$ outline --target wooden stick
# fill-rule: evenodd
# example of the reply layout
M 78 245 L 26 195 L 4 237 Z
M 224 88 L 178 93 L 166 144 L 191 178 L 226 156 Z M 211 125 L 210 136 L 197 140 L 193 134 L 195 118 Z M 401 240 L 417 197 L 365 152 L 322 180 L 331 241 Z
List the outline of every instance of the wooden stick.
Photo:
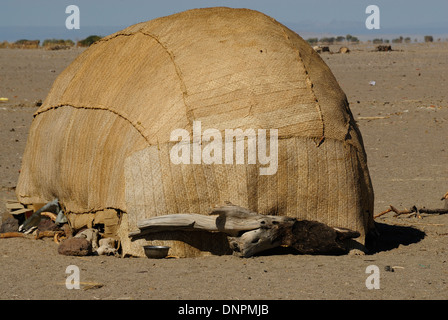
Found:
M 382 212 L 376 216 L 374 218 L 378 217 L 388 212 L 392 211 L 396 213 L 394 216 L 395 217 L 405 214 L 415 214 L 420 218 L 422 217 L 418 214 L 420 213 L 433 214 L 448 214 L 448 208 L 440 209 L 435 209 L 419 208 L 419 209 L 415 206 L 414 206 L 409 210 L 407 209 L 403 210 L 399 210 L 393 206 L 391 204 L 390 209 L 389 209 Z
M 375 219 L 387 213 L 393 211 L 391 210 L 393 209 L 389 208 L 384 211 L 380 213 L 375 216 L 374 215 L 374 219 Z
M 58 244 L 63 240 L 67 238 L 65 235 L 65 232 L 60 232 L 62 233 L 55 233 L 55 234 L 53 239 L 56 244 Z
M 401 211 L 395 208 L 394 206 L 390 205 L 391 210 L 396 213 L 394 216 L 395 217 L 405 214 L 408 214 L 417 213 L 418 211 L 415 206 L 410 210 L 406 209 Z
M 42 211 L 41 216 L 45 216 L 49 218 L 53 221 L 55 221 L 57 217 L 57 215 L 51 212 L 43 212 Z
M 53 231 L 48 230 L 44 231 L 37 231 L 35 238 L 37 240 L 45 237 L 49 237 L 53 238 L 57 235 L 60 235 L 64 233 L 63 231 Z
M 387 119 L 391 116 L 373 116 L 369 117 L 365 116 L 360 116 L 355 120 L 374 120 L 383 119 Z
M 422 208 L 418 210 L 420 213 L 435 214 L 446 214 L 448 213 L 448 209 L 430 209 Z
M 19 232 L 8 232 L 4 233 L 0 233 L 0 239 L 3 238 L 12 238 L 17 237 L 30 238 L 30 236 L 26 234 Z

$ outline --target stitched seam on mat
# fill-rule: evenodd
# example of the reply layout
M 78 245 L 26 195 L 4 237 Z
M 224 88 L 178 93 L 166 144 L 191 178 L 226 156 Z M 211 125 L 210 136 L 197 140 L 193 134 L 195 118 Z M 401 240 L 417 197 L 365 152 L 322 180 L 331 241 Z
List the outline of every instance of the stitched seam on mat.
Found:
M 94 44 L 95 45 L 101 42 L 105 42 L 110 40 L 119 36 L 131 36 L 137 33 L 140 33 L 153 39 L 163 48 L 170 58 L 172 62 L 179 80 L 180 84 L 180 88 L 182 92 L 182 97 L 184 104 L 186 108 L 186 114 L 188 119 L 190 120 L 192 116 L 192 112 L 190 111 L 188 106 L 186 102 L 186 98 L 187 94 L 186 87 L 182 77 L 182 73 L 179 67 L 175 62 L 173 53 L 154 35 L 144 31 L 140 30 L 133 33 L 123 33 L 117 34 L 111 37 L 101 39 Z M 96 107 L 76 106 L 72 104 L 68 103 L 60 103 L 60 104 L 47 108 L 44 110 L 36 112 L 35 116 L 41 113 L 64 106 L 67 106 L 75 108 L 82 109 L 105 110 L 114 113 L 128 122 L 133 126 L 148 143 L 150 145 L 148 138 L 143 133 L 135 124 L 124 115 L 117 111 L 113 109 L 100 107 Z
M 182 72 L 178 65 L 176 64 L 175 60 L 174 55 L 162 41 L 155 35 L 146 31 L 140 30 L 133 33 L 120 33 L 108 38 L 99 40 L 98 42 L 103 42 L 108 41 L 119 36 L 131 36 L 137 33 L 140 33 L 153 39 L 163 48 L 170 58 L 170 59 L 173 64 L 176 73 L 179 79 L 181 92 L 182 92 L 182 97 L 186 110 L 186 114 L 188 119 L 192 124 L 192 117 L 193 115 L 191 110 L 186 101 L 186 98 L 188 94 L 185 83 L 183 80 Z
M 309 73 L 303 61 L 303 59 L 301 53 L 292 43 L 283 25 L 282 25 L 274 19 L 270 18 L 274 21 L 273 22 L 280 26 L 284 37 L 289 43 L 293 50 L 298 54 L 299 60 L 298 62 L 300 62 L 304 68 L 307 81 L 306 82 L 308 88 L 311 92 L 315 101 L 316 105 L 316 109 L 317 109 L 322 126 L 322 135 L 321 139 L 317 145 L 318 146 L 320 146 L 323 141 L 325 137 L 325 125 L 322 111 L 321 106 L 317 97 L 313 89 L 313 83 L 310 78 Z
M 99 106 L 95 107 L 89 106 L 76 106 L 72 104 L 68 103 L 62 103 L 57 105 L 53 106 L 41 111 L 37 111 L 34 116 L 35 117 L 50 110 L 53 110 L 62 107 L 71 107 L 77 109 L 101 110 L 111 112 L 116 115 L 123 119 L 129 123 L 130 123 L 132 127 L 134 127 L 145 140 L 148 144 L 149 145 L 151 145 L 148 139 L 144 134 L 141 129 L 124 115 L 113 109 L 108 108 Z
M 176 64 L 175 60 L 174 55 L 168 48 L 165 44 L 163 44 L 157 36 L 153 34 L 140 30 L 140 34 L 141 33 L 154 39 L 166 52 L 169 56 L 172 62 L 179 79 L 183 99 L 186 110 L 187 116 L 190 120 L 190 109 L 186 102 L 187 92 L 186 86 L 182 76 L 182 72 L 178 65 Z

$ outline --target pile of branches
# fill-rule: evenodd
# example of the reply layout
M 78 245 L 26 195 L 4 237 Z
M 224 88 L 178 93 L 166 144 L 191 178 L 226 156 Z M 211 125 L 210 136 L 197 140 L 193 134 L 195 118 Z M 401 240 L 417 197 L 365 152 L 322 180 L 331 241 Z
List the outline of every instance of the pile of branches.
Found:
M 409 215 L 409 217 L 415 216 L 414 217 L 422 218 L 420 214 L 437 214 L 439 215 L 444 214 L 448 214 L 448 191 L 442 198 L 441 200 L 445 202 L 444 208 L 438 209 L 428 209 L 424 207 L 420 208 L 414 205 L 409 209 L 399 210 L 395 207 L 391 205 L 390 206 L 389 208 L 373 217 L 377 218 L 385 214 L 391 212 L 395 212 L 394 217 L 397 217 L 403 215 Z

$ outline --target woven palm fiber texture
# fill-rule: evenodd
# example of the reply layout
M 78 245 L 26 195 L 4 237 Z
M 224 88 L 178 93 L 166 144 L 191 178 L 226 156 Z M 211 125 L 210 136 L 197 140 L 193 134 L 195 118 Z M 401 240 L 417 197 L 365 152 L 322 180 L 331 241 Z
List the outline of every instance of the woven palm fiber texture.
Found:
M 362 137 L 351 114 L 347 100 L 331 71 L 318 54 L 298 35 L 269 16 L 253 10 L 218 7 L 191 10 L 137 24 L 101 39 L 84 52 L 59 75 L 43 104 L 35 113 L 24 156 L 16 194 L 21 203 L 40 203 L 58 198 L 68 214 L 82 214 L 114 209 L 122 214 L 119 235 L 128 254 L 142 255 L 141 243 L 171 244 L 174 255 L 193 256 L 213 253 L 218 255 L 227 250 L 222 236 L 203 234 L 162 234 L 158 237 L 129 243 L 126 233 L 135 229 L 138 220 L 171 213 L 192 213 L 207 214 L 213 206 L 229 201 L 262 214 L 286 215 L 300 219 L 316 220 L 332 226 L 349 228 L 360 232 L 359 243 L 364 244 L 366 234 L 373 226 L 373 194 Z M 193 138 L 193 123 L 200 121 L 202 131 L 215 128 L 224 134 L 226 129 L 278 130 L 278 167 L 274 175 L 260 175 L 261 164 L 173 164 L 169 155 L 174 142 L 170 141 L 171 131 L 185 128 Z

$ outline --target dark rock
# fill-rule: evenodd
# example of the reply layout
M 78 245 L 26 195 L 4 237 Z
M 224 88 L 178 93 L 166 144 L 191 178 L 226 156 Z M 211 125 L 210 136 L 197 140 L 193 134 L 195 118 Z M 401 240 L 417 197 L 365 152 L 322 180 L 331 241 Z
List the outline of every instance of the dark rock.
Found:
M 58 249 L 58 253 L 63 255 L 74 256 L 86 256 L 92 253 L 92 249 L 91 242 L 90 242 L 84 238 L 70 238 L 65 240 L 59 245 Z
M 392 50 L 391 45 L 379 45 L 376 47 L 376 51 L 383 52 L 393 51 Z

